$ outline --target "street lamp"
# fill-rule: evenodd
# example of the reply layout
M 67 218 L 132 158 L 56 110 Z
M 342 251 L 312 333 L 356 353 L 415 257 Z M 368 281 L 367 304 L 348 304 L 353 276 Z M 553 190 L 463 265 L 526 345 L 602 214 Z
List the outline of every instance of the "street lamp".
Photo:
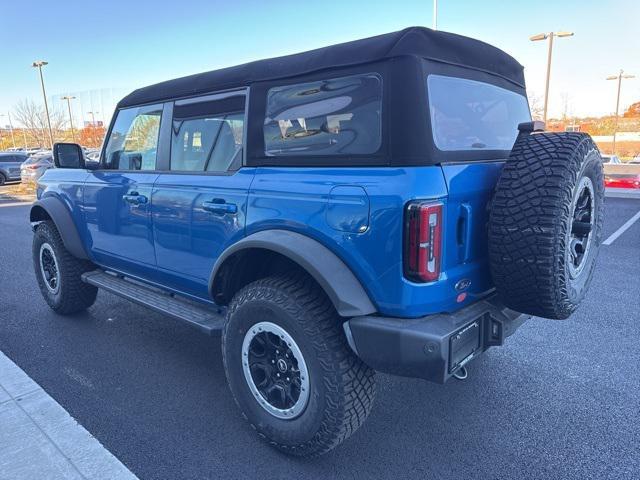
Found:
M 92 122 L 92 126 L 94 127 L 96 126 L 95 119 L 95 114 L 101 113 L 97 111 L 89 111 L 87 112 L 90 116 L 91 114 Z
M 32 62 L 32 67 L 38 68 L 39 72 L 44 102 L 47 122 L 49 135 L 51 146 L 53 149 L 53 138 L 48 107 L 47 99 L 46 94 L 43 77 L 42 71 L 42 67 L 48 64 L 48 62 L 40 60 Z
M 612 151 L 612 155 L 615 155 L 616 147 L 616 138 L 618 125 L 619 107 L 620 98 L 621 86 L 622 79 L 628 79 L 635 78 L 635 75 L 625 74 L 624 75 L 624 71 L 621 69 L 618 75 L 607 76 L 606 80 L 618 80 L 617 90 L 616 105 L 614 127 L 613 140 Z
M 553 45 L 553 37 L 567 37 L 575 35 L 573 32 L 563 31 L 557 32 L 541 33 L 530 37 L 530 41 L 540 41 L 548 39 L 549 41 L 548 46 L 548 50 L 547 69 L 546 78 L 544 107 L 543 120 L 546 124 L 547 118 L 548 96 L 549 91 L 550 75 Z
M 9 125 L 10 129 L 10 132 L 14 149 L 16 148 L 16 146 L 13 128 L 11 120 L 10 113 L 5 114 L 0 114 L 0 118 L 1 117 L 7 116 L 8 118 Z
M 70 124 L 72 136 L 72 140 L 75 144 L 75 136 L 72 117 L 70 100 L 77 98 L 74 96 L 64 96 L 60 99 L 67 101 L 69 117 Z
M 437 30 L 437 18 L 438 8 L 437 1 L 439 0 L 433 0 L 433 30 Z

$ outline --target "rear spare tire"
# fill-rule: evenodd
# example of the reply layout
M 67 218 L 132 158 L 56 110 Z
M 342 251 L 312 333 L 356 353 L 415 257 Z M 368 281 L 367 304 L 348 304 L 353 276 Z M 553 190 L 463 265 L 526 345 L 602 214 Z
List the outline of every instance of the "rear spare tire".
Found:
M 565 319 L 575 310 L 586 294 L 591 280 L 601 240 L 604 202 L 604 187 L 602 162 L 599 151 L 589 136 L 584 133 L 537 133 L 519 136 L 498 180 L 491 208 L 489 224 L 489 248 L 491 272 L 498 292 L 505 304 L 513 310 L 551 319 Z

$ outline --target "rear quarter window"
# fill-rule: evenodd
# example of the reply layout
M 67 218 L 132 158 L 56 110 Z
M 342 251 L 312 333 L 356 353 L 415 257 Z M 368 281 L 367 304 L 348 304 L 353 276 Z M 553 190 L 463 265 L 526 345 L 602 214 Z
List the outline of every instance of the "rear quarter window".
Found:
M 518 133 L 517 127 L 519 123 L 531 121 L 531 117 L 526 96 L 488 83 L 466 79 L 432 74 L 427 77 L 427 90 L 434 143 L 439 150 L 446 151 L 501 150 L 511 150 Z
M 370 73 L 271 88 L 267 94 L 267 103 L 263 130 L 266 156 L 318 156 L 371 154 L 377 152 L 381 147 L 382 81 L 380 75 Z

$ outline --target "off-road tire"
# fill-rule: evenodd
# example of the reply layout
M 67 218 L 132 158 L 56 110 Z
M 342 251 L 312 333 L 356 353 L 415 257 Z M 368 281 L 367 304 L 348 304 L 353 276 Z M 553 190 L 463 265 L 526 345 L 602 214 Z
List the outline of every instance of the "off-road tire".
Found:
M 222 352 L 227 379 L 233 396 L 244 417 L 263 439 L 285 453 L 298 456 L 316 456 L 327 452 L 341 443 L 361 426 L 371 411 L 375 390 L 374 371 L 357 358 L 347 344 L 341 320 L 327 296 L 310 277 L 301 272 L 265 278 L 251 283 L 236 294 L 229 307 L 227 322 L 222 334 Z M 308 368 L 310 385 L 310 396 L 304 411 L 295 419 L 277 418 L 260 406 L 244 377 L 241 350 L 245 335 L 250 328 L 261 321 L 272 322 L 286 330 L 300 348 Z
M 491 273 L 498 292 L 505 304 L 513 310 L 551 319 L 565 319 L 576 309 L 588 290 L 601 240 L 604 202 L 604 186 L 602 161 L 599 151 L 589 136 L 584 133 L 537 133 L 519 137 L 501 173 L 491 206 L 489 225 L 489 248 Z M 572 233 L 574 202 L 581 183 L 586 176 L 593 188 L 593 214 L 590 249 L 580 263 L 585 262 L 579 274 L 570 273 L 570 237 Z
M 53 311 L 62 315 L 69 315 L 82 311 L 89 307 L 95 302 L 98 289 L 81 281 L 81 275 L 96 268 L 90 261 L 76 258 L 68 252 L 54 223 L 50 221 L 45 221 L 38 224 L 34 233 L 32 248 L 35 275 L 43 297 Z M 44 243 L 50 245 L 55 257 L 59 274 L 59 284 L 58 291 L 54 293 L 46 286 L 40 265 L 41 259 L 41 248 Z

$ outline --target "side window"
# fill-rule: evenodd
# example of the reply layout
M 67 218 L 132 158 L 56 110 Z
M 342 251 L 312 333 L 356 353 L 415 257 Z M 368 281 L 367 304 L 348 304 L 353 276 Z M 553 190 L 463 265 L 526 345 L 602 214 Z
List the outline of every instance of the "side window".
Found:
M 264 130 L 265 155 L 270 156 L 290 156 L 371 154 L 379 150 L 381 143 L 382 81 L 379 75 L 371 73 L 272 88 L 268 91 Z
M 145 106 L 123 109 L 119 111 L 110 135 L 105 152 L 105 167 L 120 170 L 154 170 L 156 166 L 156 158 L 159 132 L 162 113 L 162 105 Z
M 171 171 L 222 172 L 239 168 L 242 158 L 245 101 L 244 94 L 215 95 L 175 102 L 173 112 L 171 154 Z
M 524 95 L 488 83 L 460 78 L 432 74 L 427 77 L 427 87 L 434 142 L 437 148 L 444 151 L 485 150 L 511 150 L 518 133 L 517 127 L 519 123 L 530 121 L 531 117 L 527 100 Z

